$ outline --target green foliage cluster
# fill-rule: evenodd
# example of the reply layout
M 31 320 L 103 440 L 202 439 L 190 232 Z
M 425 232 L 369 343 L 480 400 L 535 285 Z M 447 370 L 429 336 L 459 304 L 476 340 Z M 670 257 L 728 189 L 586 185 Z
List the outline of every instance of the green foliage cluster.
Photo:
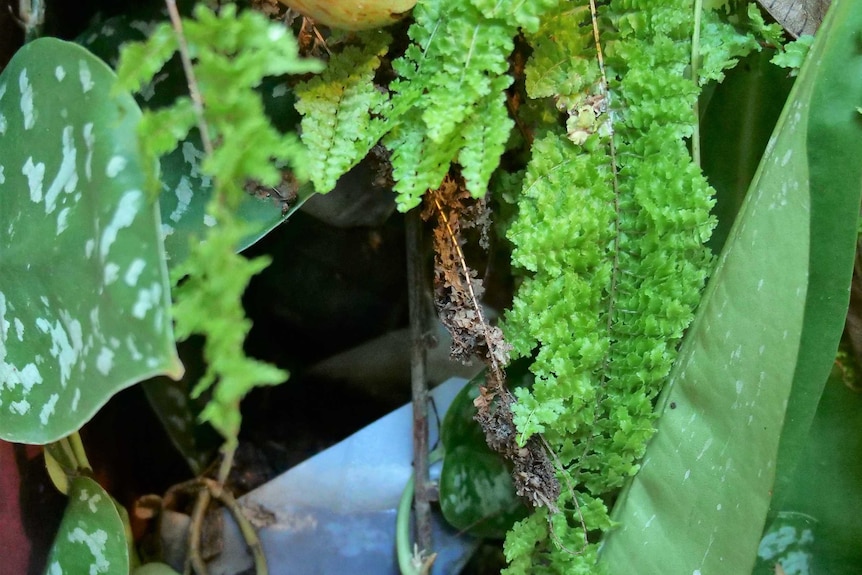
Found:
M 329 74 L 299 88 L 304 130 L 324 192 L 346 168 L 356 163 L 380 137 L 390 150 L 399 210 L 415 207 L 425 190 L 437 187 L 456 161 L 472 195 L 483 196 L 513 130 L 504 92 L 512 83 L 509 57 L 520 32 L 532 50 L 524 75 L 529 100 L 517 112 L 534 139 L 526 172 L 500 175 L 509 197 L 517 196 L 518 213 L 507 234 L 514 244 L 513 263 L 526 274 L 505 324 L 506 336 L 519 356 L 534 356 L 535 386 L 518 390 L 514 416 L 522 442 L 542 432 L 566 471 L 563 483 L 576 487 L 577 502 L 565 490 L 560 506 L 568 512 L 550 517 L 543 509 L 516 525 L 505 543 L 510 572 L 591 572 L 598 548 L 593 543 L 583 550 L 583 525 L 589 531 L 610 529 L 606 500 L 634 473 L 653 430 L 654 402 L 674 362 L 679 341 L 690 322 L 712 260 L 704 243 L 712 233 L 712 191 L 691 156 L 686 142 L 696 134 L 696 102 L 703 84 L 723 78 L 723 71 L 747 53 L 777 41 L 778 28 L 766 25 L 756 8 L 738 0 L 703 12 L 700 34 L 695 33 L 697 3 L 687 0 L 658 3 L 618 0 L 599 4 L 596 19 L 602 54 L 598 53 L 589 3 L 424 0 L 416 3 L 406 52 L 390 64 L 396 75 L 386 99 L 370 83 L 384 47 L 366 38 L 364 50 L 349 47 L 331 58 Z M 363 129 L 347 135 L 343 123 L 345 115 Z M 605 85 L 599 64 L 603 56 L 609 84 Z
M 203 124 L 214 147 L 202 164 L 202 170 L 214 179 L 215 191 L 207 210 L 212 226 L 206 237 L 192 245 L 190 257 L 173 271 L 175 285 L 174 319 L 179 340 L 195 334 L 206 336 L 204 355 L 208 365 L 206 373 L 193 391 L 194 397 L 215 386 L 210 400 L 201 417 L 212 424 L 232 445 L 236 440 L 240 424 L 239 401 L 253 386 L 280 383 L 288 374 L 245 356 L 242 345 L 250 326 L 240 301 L 250 278 L 269 264 L 267 257 L 247 260 L 235 253 L 238 244 L 248 230 L 235 212 L 245 194 L 244 186 L 250 179 L 272 187 L 281 181 L 281 166 L 290 165 L 299 179 L 307 179 L 309 171 L 303 145 L 294 133 L 280 134 L 266 117 L 260 96 L 254 90 L 266 76 L 315 72 L 322 68 L 318 61 L 300 59 L 296 41 L 285 28 L 250 10 L 237 14 L 235 5 L 225 6 L 218 15 L 200 4 L 191 19 L 183 19 L 183 38 L 166 22 L 156 28 L 147 42 L 126 46 L 118 68 L 118 89 L 140 89 L 180 47 L 180 42 L 186 42 L 196 82 L 203 104 L 199 109 L 191 97 L 179 98 L 172 106 L 146 112 L 138 133 L 143 154 L 154 167 L 158 156 L 171 151 L 194 127 Z
M 729 0 L 722 9 L 703 10 L 698 50 L 701 60 L 699 67 L 699 83 L 703 85 L 711 81 L 722 81 L 724 77 L 724 70 L 733 67 L 739 59 L 754 51 L 760 51 L 764 45 L 780 49 L 783 30 L 779 24 L 767 24 L 757 6 L 744 0 Z
M 405 210 L 417 205 L 425 190 L 438 187 L 453 160 L 458 160 L 470 192 L 477 197 L 484 195 L 491 173 L 497 166 L 512 126 L 506 110 L 503 90 L 512 82 L 506 73 L 519 21 L 534 20 L 545 8 L 546 2 L 525 3 L 512 1 L 495 3 L 433 0 L 419 3 L 414 10 L 415 23 L 409 28 L 411 43 L 403 57 L 392 63 L 399 77 L 390 87 L 394 91 L 393 110 L 398 116 L 396 125 L 385 141 L 392 153 L 392 163 L 400 209 Z M 533 11 L 533 15 L 521 14 L 527 4 Z
M 535 386 L 516 390 L 515 418 L 521 441 L 542 432 L 565 470 L 562 484 L 575 487 L 577 503 L 565 488 L 560 507 L 569 511 L 550 519 L 544 509 L 516 525 L 506 538 L 507 573 L 590 573 L 594 567 L 597 545 L 585 545 L 581 520 L 588 531 L 606 530 L 612 526 L 604 503 L 634 473 L 653 430 L 654 402 L 676 357 L 676 347 L 691 320 L 712 258 L 705 245 L 714 223 L 710 215 L 712 191 L 689 153 L 686 140 L 694 134 L 699 83 L 690 76 L 695 3 L 685 0 L 657 3 L 616 0 L 598 8 L 597 20 L 609 85 L 602 83 L 589 8 L 565 6 L 546 17 L 536 34 L 528 37 L 534 50 L 526 69 L 528 95 L 532 98 L 552 98 L 558 109 L 567 114 L 567 131 L 549 126 L 535 142 L 518 203 L 518 214 L 507 233 L 514 245 L 513 262 L 527 273 L 503 327 L 517 357 L 534 355 Z M 755 40 L 728 23 L 704 28 L 703 78 L 715 79 L 740 56 L 757 47 Z
M 512 83 L 508 61 L 518 29 L 537 30 L 542 14 L 559 4 L 558 0 L 527 2 L 513 0 L 460 2 L 455 0 L 427 0 L 418 3 L 412 14 L 414 21 L 408 32 L 410 43 L 404 54 L 390 63 L 397 77 L 389 86 L 389 95 L 377 91 L 371 81 L 380 56 L 386 52 L 386 39 L 380 32 L 359 36 L 364 48 L 348 47 L 332 56 L 325 76 L 298 86 L 299 109 L 303 114 L 303 141 L 310 147 L 311 165 L 323 168 L 313 179 L 319 193 L 331 189 L 338 176 L 360 160 L 380 138 L 390 151 L 399 210 L 405 211 L 417 205 L 426 190 L 438 187 L 454 161 L 458 163 L 470 193 L 477 197 L 484 196 L 492 173 L 497 167 L 513 126 L 506 107 L 504 90 Z

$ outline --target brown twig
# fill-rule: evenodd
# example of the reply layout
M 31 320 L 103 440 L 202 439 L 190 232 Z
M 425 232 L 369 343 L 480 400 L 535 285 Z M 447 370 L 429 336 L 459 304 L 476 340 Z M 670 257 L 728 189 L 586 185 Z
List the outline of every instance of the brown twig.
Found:
M 429 495 L 428 428 L 428 395 L 426 367 L 427 316 L 425 302 L 425 292 L 427 286 L 422 246 L 422 223 L 418 210 L 414 209 L 406 217 L 406 235 L 409 312 L 411 343 L 411 376 L 413 427 L 413 461 L 415 481 L 414 492 L 414 502 L 416 529 L 416 541 L 422 552 L 429 552 L 432 548 L 431 513 Z
M 193 510 L 190 516 L 190 523 L 188 535 L 188 553 L 185 564 L 184 571 L 185 575 L 189 575 L 193 572 L 199 575 L 208 575 L 208 570 L 206 564 L 200 552 L 200 543 L 204 516 L 209 506 L 211 499 L 210 492 L 204 488 L 198 490 Z
M 195 492 L 196 496 L 190 519 L 188 535 L 188 552 L 184 568 L 184 574 L 189 575 L 193 572 L 199 575 L 206 575 L 208 570 L 200 549 L 205 515 L 213 498 L 226 508 L 235 521 L 254 561 L 256 575 L 268 575 L 268 567 L 260 540 L 254 527 L 244 514 L 240 505 L 229 491 L 225 489 L 222 483 L 206 477 L 199 477 L 174 486 L 167 493 L 161 502 L 165 508 L 178 492 Z
M 518 495 L 524 497 L 532 507 L 546 507 L 553 512 L 557 512 L 556 502 L 560 493 L 560 486 L 550 459 L 538 438 L 532 437 L 523 445 L 519 444 L 512 409 L 516 401 L 506 386 L 504 366 L 508 361 L 508 353 L 511 348 L 505 341 L 500 329 L 489 325 L 479 302 L 481 282 L 473 279 L 476 274 L 467 264 L 461 245 L 460 230 L 474 224 L 465 218 L 475 217 L 474 209 L 464 205 L 469 195 L 454 178 L 448 178 L 439 189 L 428 193 L 426 216 L 434 214 L 439 222 L 434 237 L 437 254 L 435 281 L 437 304 L 443 322 L 453 335 L 453 356 L 463 360 L 472 355 L 478 355 L 486 365 L 486 386 L 480 387 L 480 395 L 473 401 L 477 411 L 475 417 L 482 429 L 488 446 L 513 463 L 512 477 Z M 479 215 L 477 221 L 483 221 L 485 216 Z
M 190 95 L 192 101 L 203 146 L 207 156 L 212 156 L 214 149 L 213 145 L 205 119 L 203 100 L 199 90 L 186 39 L 183 30 L 182 20 L 178 11 L 175 0 L 165 0 L 173 28 L 177 36 L 179 51 L 184 72 L 186 77 Z
M 608 293 L 608 306 L 606 328 L 609 335 L 613 329 L 613 325 L 620 271 L 620 264 L 619 260 L 621 229 L 620 221 L 621 217 L 620 197 L 613 126 L 613 117 L 610 98 L 610 93 L 604 63 L 595 0 L 590 0 L 591 19 L 595 44 L 597 52 L 597 61 L 600 73 L 602 95 L 605 101 L 604 105 L 607 111 L 610 127 L 609 142 L 608 146 L 611 163 L 613 194 L 614 220 L 613 257 L 611 278 Z M 603 360 L 602 368 L 601 391 L 596 394 L 596 403 L 593 409 L 593 426 L 598 420 L 603 391 L 606 385 L 610 359 L 610 352 L 606 351 Z M 584 449 L 582 459 L 586 457 L 591 446 L 592 434 L 584 441 Z
M 268 569 L 266 560 L 260 540 L 254 527 L 244 514 L 239 504 L 230 492 L 225 489 L 222 484 L 204 477 L 203 482 L 211 496 L 220 502 L 231 514 L 240 530 L 242 536 L 253 558 L 256 570 L 256 575 L 267 575 Z

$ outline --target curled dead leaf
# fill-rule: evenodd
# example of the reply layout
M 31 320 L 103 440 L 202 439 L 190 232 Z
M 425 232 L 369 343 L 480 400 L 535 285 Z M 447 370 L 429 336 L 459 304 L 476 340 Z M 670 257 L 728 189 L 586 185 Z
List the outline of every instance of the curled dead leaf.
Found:
M 831 0 L 758 0 L 760 5 L 792 36 L 796 38 L 802 35 L 813 35 L 819 27 L 831 3 Z

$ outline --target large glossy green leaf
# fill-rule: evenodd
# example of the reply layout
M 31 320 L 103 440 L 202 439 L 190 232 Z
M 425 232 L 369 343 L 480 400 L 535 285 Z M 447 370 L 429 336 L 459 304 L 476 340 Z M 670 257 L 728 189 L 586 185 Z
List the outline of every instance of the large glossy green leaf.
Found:
M 862 103 L 862 93 L 854 82 L 855 94 L 836 100 L 816 96 L 819 86 L 838 73 L 862 78 L 858 46 L 851 44 L 862 27 L 862 4 L 846 0 L 836 1 L 783 112 L 754 181 L 722 253 L 661 402 L 657 434 L 649 445 L 642 469 L 621 495 L 612 517 L 623 525 L 606 538 L 599 561 L 612 573 L 749 573 L 753 566 L 774 483 L 786 406 L 804 396 L 792 413 L 810 411 L 826 376 L 822 366 L 836 352 L 832 342 L 813 348 L 808 343 L 817 336 L 835 342 L 846 307 L 852 258 L 844 258 L 855 237 L 846 233 L 847 221 L 855 222 L 859 206 L 862 134 L 846 102 L 849 96 Z M 842 172 L 846 186 L 825 185 L 809 174 L 809 122 L 815 122 L 815 106 L 839 107 L 833 114 L 853 129 L 830 131 L 837 147 L 854 150 L 855 162 L 847 163 L 847 155 L 830 152 L 831 171 Z M 787 419 L 790 436 L 805 428 L 806 421 Z M 836 284 L 828 287 L 815 277 L 830 275 Z M 816 260 L 830 249 L 831 264 Z M 823 207 L 833 202 L 844 211 Z
M 811 97 L 808 130 L 807 152 L 811 193 L 809 283 L 800 353 L 780 443 L 774 505 L 779 504 L 793 476 L 799 454 L 808 438 L 808 433 L 827 377 L 833 363 L 847 312 L 853 263 L 857 246 L 858 214 L 862 181 L 862 116 L 859 111 L 862 100 L 862 57 L 858 35 L 862 27 L 862 5 L 844 0 L 834 10 L 833 27 L 825 30 L 813 59 L 818 72 Z
M 47 561 L 46 575 L 79 574 L 102 575 L 124 574 L 129 572 L 129 552 L 123 523 L 114 502 L 108 493 L 94 480 L 84 476 L 73 479 L 70 490 L 68 505 Z
M 111 97 L 110 90 L 116 77 L 106 65 L 78 45 L 49 38 L 34 41 L 19 50 L 0 78 L 0 377 L 0 438 L 34 444 L 54 441 L 81 427 L 116 391 L 159 373 L 178 375 L 183 370 L 176 357 L 169 313 L 170 293 L 159 227 L 158 206 L 145 197 L 134 135 L 140 112 L 131 97 Z

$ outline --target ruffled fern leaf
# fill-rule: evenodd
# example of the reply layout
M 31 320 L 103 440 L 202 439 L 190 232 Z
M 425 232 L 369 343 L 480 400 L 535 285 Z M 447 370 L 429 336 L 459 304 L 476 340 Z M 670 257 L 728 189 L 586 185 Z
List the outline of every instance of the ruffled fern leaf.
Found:
M 548 572 L 591 573 L 596 557 L 596 544 L 585 546 L 583 529 L 571 526 L 582 520 L 588 531 L 609 529 L 610 521 L 602 499 L 619 489 L 636 471 L 653 428 L 653 402 L 670 371 L 680 339 L 691 320 L 712 258 L 704 244 L 711 232 L 711 190 L 691 158 L 685 140 L 693 134 L 699 85 L 690 75 L 693 4 L 690 0 L 670 0 L 660 3 L 614 0 L 600 7 L 597 17 L 608 76 L 607 86 L 598 67 L 589 6 L 561 6 L 546 16 L 536 34 L 528 36 L 534 50 L 526 69 L 528 95 L 533 98 L 553 98 L 558 110 L 567 114 L 568 133 L 550 132 L 535 141 L 518 205 L 518 214 L 507 234 L 515 246 L 512 259 L 526 274 L 503 328 L 517 355 L 534 355 L 535 386 L 517 391 L 519 403 L 513 408 L 521 440 L 542 432 L 564 468 L 562 483 L 574 486 L 577 507 L 565 489 L 558 507 L 573 511 L 551 519 L 558 542 L 551 537 L 547 519 L 535 514 L 517 525 L 507 538 L 505 549 L 510 573 L 534 573 L 536 565 L 548 566 Z M 711 78 L 737 55 L 726 53 L 714 58 L 707 71 Z
M 322 74 L 296 86 L 295 93 L 298 98 L 296 109 L 303 115 L 301 138 L 309 152 L 309 172 L 316 191 L 322 193 L 332 190 L 338 178 L 359 162 L 388 130 L 389 124 L 384 117 L 389 107 L 388 96 L 376 88 L 373 82 L 374 74 L 380 64 L 380 57 L 387 52 L 391 37 L 383 31 L 362 33 L 363 47 L 349 46 L 332 58 L 329 65 Z
M 384 141 L 391 151 L 399 208 L 403 210 L 415 206 L 426 189 L 439 187 L 451 161 L 458 161 L 465 173 L 468 190 L 475 198 L 484 195 L 492 172 L 496 167 L 513 124 L 508 117 L 502 92 L 510 83 L 508 57 L 514 46 L 513 39 L 521 25 L 535 28 L 542 13 L 557 4 L 558 0 L 544 0 L 540 2 L 506 1 L 490 3 L 479 0 L 473 3 L 450 0 L 426 0 L 418 3 L 413 13 L 415 21 L 409 31 L 411 42 L 403 57 L 392 63 L 400 78 L 391 85 L 393 92 L 393 115 L 400 124 Z

